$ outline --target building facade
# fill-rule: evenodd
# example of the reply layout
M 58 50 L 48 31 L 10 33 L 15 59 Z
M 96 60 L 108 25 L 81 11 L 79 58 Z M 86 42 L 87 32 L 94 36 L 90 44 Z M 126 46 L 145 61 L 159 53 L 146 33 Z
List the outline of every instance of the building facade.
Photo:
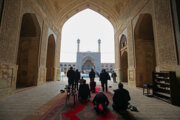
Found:
M 60 64 L 60 68 L 61 72 L 65 72 L 66 73 L 69 68 L 72 67 L 75 69 L 76 69 L 76 63 L 74 62 L 61 62 Z M 104 69 L 109 72 L 113 71 L 115 67 L 115 63 L 101 63 L 101 70 Z M 81 72 L 82 72 L 82 71 L 81 70 Z M 87 70 L 87 72 L 88 72 L 88 71 Z
M 85 52 L 80 52 L 80 39 L 78 39 L 77 42 L 77 56 L 76 63 L 70 62 L 72 63 L 64 62 L 60 63 L 60 67 L 61 71 L 64 71 L 65 72 L 71 67 L 75 68 L 84 73 L 89 73 L 92 67 L 96 72 L 99 72 L 100 73 L 102 69 L 107 69 L 105 70 L 110 71 L 114 70 L 114 64 L 112 63 L 101 63 L 101 51 L 100 47 L 101 41 L 99 38 L 98 43 L 98 52 L 89 52 L 91 51 Z

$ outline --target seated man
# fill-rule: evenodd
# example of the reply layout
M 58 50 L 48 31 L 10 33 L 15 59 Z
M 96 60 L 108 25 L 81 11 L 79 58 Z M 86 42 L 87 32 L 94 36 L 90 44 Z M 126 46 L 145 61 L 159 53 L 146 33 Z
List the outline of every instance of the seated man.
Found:
M 99 106 L 101 104 L 103 108 L 103 111 L 106 110 L 107 107 L 109 103 L 108 99 L 104 93 L 100 92 L 101 93 L 97 93 L 93 100 L 93 104 L 96 105 L 94 107 L 97 112 L 99 112 L 100 111 Z
M 88 96 L 90 98 L 91 97 L 90 92 L 90 90 L 88 84 L 86 84 L 86 79 L 85 81 L 84 79 L 83 84 L 81 84 L 79 88 L 78 95 L 79 100 L 83 100 L 83 101 L 88 99 Z
M 95 93 L 93 92 L 95 92 L 96 83 L 93 79 L 90 83 L 90 88 L 91 92 Z
M 129 92 L 125 89 L 123 88 L 123 84 L 121 83 L 118 84 L 119 89 L 115 90 L 114 89 L 113 104 L 112 106 L 115 111 L 119 112 L 126 111 L 127 108 L 129 103 L 128 102 L 130 99 Z

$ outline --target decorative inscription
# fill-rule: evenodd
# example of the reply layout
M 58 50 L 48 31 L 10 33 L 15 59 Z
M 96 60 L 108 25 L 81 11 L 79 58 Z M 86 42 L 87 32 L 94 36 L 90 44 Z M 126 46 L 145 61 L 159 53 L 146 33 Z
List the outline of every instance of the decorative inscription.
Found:
M 1 69 L 0 72 L 0 89 L 6 88 L 10 87 L 12 76 L 12 69 Z
M 130 70 L 129 73 L 129 79 L 130 81 L 134 81 L 134 74 L 132 70 Z

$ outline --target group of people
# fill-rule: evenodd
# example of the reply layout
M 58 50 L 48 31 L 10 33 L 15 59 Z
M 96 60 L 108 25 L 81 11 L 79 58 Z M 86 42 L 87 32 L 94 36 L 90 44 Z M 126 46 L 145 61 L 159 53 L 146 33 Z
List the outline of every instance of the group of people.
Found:
M 113 102 L 112 106 L 114 110 L 118 112 L 122 112 L 126 111 L 126 108 L 127 110 L 129 104 L 130 98 L 129 92 L 125 89 L 123 88 L 123 84 L 121 83 L 118 84 L 118 89 L 114 90 L 113 101 Z M 101 105 L 104 111 L 105 109 L 106 111 L 108 104 L 109 106 L 109 101 L 106 95 L 102 92 L 98 93 L 97 93 L 93 100 L 94 107 L 97 112 L 101 111 L 100 110 L 99 105 Z
M 71 66 L 67 73 L 68 81 L 69 86 L 77 88 L 78 92 L 78 97 L 80 101 L 85 101 L 92 97 L 91 96 L 90 91 L 95 92 L 95 89 L 96 83 L 94 79 L 95 79 L 95 73 L 93 69 L 92 68 L 89 74 L 90 82 L 90 90 L 88 84 L 86 84 L 86 80 L 82 78 L 80 79 L 80 73 L 77 69 L 75 72 Z M 101 83 L 102 87 L 103 92 L 97 93 L 93 100 L 94 107 L 97 112 L 101 111 L 100 110 L 100 106 L 99 108 L 100 104 L 104 112 L 104 109 L 105 111 L 108 105 L 109 105 L 109 101 L 106 95 L 103 93 L 104 91 L 104 85 L 106 89 L 106 93 L 108 90 L 108 80 L 110 80 L 110 77 L 107 71 L 103 69 L 99 76 L 100 78 Z M 129 102 L 130 98 L 129 93 L 126 89 L 123 88 L 123 84 L 121 83 L 118 84 L 118 89 L 114 90 L 113 101 L 113 102 L 112 106 L 114 110 L 118 112 L 123 111 L 125 111 L 128 107 Z M 81 79 L 80 85 L 78 90 L 78 85 L 79 79 L 80 81 Z M 114 74 L 115 77 L 117 75 L 115 74 Z M 111 78 L 113 75 L 113 73 L 112 75 Z
M 106 93 L 108 90 L 108 80 L 110 80 L 111 79 L 109 73 L 105 71 L 107 70 L 103 69 L 99 76 L 101 83 L 101 85 L 104 93 L 104 86 L 106 89 Z M 95 90 L 96 82 L 94 81 L 95 77 L 95 73 L 93 69 L 92 68 L 89 74 L 90 82 L 91 89 L 94 93 Z M 115 72 L 113 70 L 111 77 L 112 77 L 114 82 L 116 82 L 116 78 L 117 76 Z

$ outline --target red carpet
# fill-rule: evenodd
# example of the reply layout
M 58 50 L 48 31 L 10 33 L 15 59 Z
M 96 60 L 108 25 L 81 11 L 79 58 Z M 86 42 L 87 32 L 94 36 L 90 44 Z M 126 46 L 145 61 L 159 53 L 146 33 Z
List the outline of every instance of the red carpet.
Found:
M 31 115 L 26 118 L 26 120 L 126 120 L 135 120 L 131 113 L 129 112 L 125 113 L 127 114 L 121 115 L 120 115 L 113 111 L 112 106 L 112 98 L 113 94 L 109 92 L 108 93 L 104 92 L 108 98 L 110 102 L 109 106 L 108 107 L 108 111 L 105 113 L 103 113 L 97 114 L 93 108 L 93 106 L 92 101 L 95 95 L 95 93 L 91 93 L 91 100 L 85 103 L 81 103 L 77 102 L 74 106 L 73 102 L 73 98 L 71 95 L 70 99 L 67 104 L 65 104 L 66 98 L 66 93 L 61 94 L 61 98 L 60 95 L 55 98 L 49 102 L 41 108 Z M 96 92 L 100 92 L 101 90 L 101 88 L 99 84 L 96 88 Z M 51 107 L 47 107 L 51 105 Z

